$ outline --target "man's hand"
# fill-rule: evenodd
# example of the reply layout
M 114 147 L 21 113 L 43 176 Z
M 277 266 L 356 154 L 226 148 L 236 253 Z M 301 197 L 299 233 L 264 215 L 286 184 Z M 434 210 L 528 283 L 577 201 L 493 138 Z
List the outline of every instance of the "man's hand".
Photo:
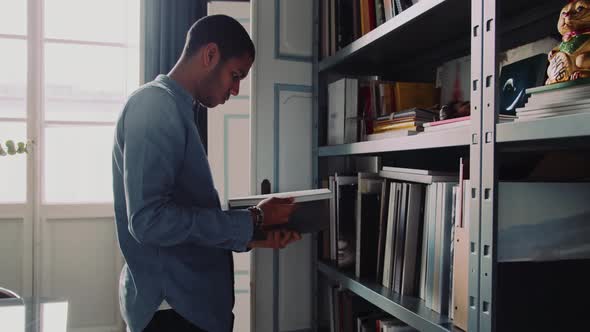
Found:
M 260 202 L 257 206 L 262 210 L 264 217 L 263 226 L 270 226 L 282 224 L 287 223 L 290 215 L 295 210 L 296 206 L 292 197 L 286 198 L 270 197 Z
M 257 241 L 253 241 L 248 244 L 248 249 L 261 248 L 265 248 L 280 249 L 284 248 L 289 244 L 296 241 L 301 240 L 301 236 L 298 232 L 282 230 L 280 231 L 273 231 L 267 232 L 266 240 Z

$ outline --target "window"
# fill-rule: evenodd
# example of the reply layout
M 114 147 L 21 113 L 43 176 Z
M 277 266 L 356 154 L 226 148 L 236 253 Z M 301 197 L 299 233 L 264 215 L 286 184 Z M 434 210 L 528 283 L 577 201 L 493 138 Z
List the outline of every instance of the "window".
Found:
M 0 65 L 0 139 L 24 140 L 28 137 L 40 137 L 36 146 L 40 149 L 41 199 L 47 204 L 78 203 L 103 203 L 112 201 L 111 151 L 115 123 L 127 97 L 139 85 L 139 0 L 41 0 L 38 8 L 26 8 L 27 0 L 3 0 L 0 4 L 0 46 L 4 58 Z M 0 192 L 0 203 L 26 201 L 26 180 L 27 158 L 21 155 L 0 160 L 0 174 L 12 174 L 2 184 L 11 190 Z M 32 20 L 28 27 L 42 34 L 27 33 L 27 16 L 42 10 L 42 21 Z M 30 94 L 32 81 L 27 83 L 27 76 L 41 78 L 40 93 Z M 27 123 L 35 119 L 40 125 L 40 133 L 27 133 Z M 40 40 L 29 40 L 40 34 Z M 27 62 L 28 52 L 33 60 Z
M 18 0 L 2 0 L 0 4 L 0 48 L 2 55 L 2 61 L 0 61 L 0 144 L 10 139 L 21 141 L 26 141 L 27 134 L 26 125 L 27 55 L 26 14 L 27 16 L 26 1 Z M 23 203 L 26 199 L 26 181 L 27 159 L 23 154 L 9 157 L 0 157 L 0 177 L 1 181 L 0 188 L 0 203 Z
M 118 0 L 84 1 L 76 0 L 45 0 L 44 72 L 45 76 L 44 123 L 43 127 L 45 154 L 43 159 L 44 189 L 44 202 L 49 203 L 79 203 L 112 201 L 111 154 L 115 121 L 129 93 L 138 87 L 139 79 L 139 0 L 122 1 Z M 74 15 L 62 15 L 66 11 Z

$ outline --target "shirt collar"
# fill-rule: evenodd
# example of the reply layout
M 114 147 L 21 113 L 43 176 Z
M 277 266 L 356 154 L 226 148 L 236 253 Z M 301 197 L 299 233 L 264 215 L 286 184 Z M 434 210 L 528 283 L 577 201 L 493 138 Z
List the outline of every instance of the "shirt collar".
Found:
M 192 107 L 193 103 L 194 103 L 194 99 L 190 93 L 177 82 L 168 76 L 163 74 L 161 74 L 156 77 L 155 81 L 159 82 L 164 85 L 170 89 L 176 94 L 184 101 Z

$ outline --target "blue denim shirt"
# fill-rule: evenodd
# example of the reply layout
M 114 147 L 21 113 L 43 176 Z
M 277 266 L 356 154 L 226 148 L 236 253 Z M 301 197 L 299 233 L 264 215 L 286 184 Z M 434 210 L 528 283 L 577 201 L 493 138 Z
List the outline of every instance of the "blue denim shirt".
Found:
M 246 210 L 222 211 L 207 159 L 194 119 L 191 95 L 172 79 L 161 74 L 153 81 L 141 87 L 128 100 L 117 122 L 113 152 L 113 179 L 115 218 L 120 248 L 126 261 L 121 273 L 119 289 L 121 310 L 130 331 L 138 332 L 144 329 L 164 299 L 182 316 L 197 326 L 210 332 L 231 331 L 233 324 L 234 285 L 232 251 L 245 251 L 253 231 L 250 213 Z

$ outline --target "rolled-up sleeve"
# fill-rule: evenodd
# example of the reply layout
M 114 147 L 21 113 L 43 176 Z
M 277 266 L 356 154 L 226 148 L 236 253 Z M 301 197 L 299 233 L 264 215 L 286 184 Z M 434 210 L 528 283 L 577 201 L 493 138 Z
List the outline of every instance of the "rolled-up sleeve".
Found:
M 246 210 L 236 210 L 224 211 L 218 208 L 203 208 L 196 206 L 182 206 L 173 201 L 174 186 L 183 163 L 187 137 L 185 125 L 173 99 L 160 89 L 152 90 L 135 98 L 127 104 L 123 121 L 124 129 L 123 168 L 125 192 L 130 233 L 138 242 L 158 246 L 171 246 L 189 242 L 204 246 L 214 247 L 237 251 L 244 251 L 252 236 L 253 229 L 250 212 Z

